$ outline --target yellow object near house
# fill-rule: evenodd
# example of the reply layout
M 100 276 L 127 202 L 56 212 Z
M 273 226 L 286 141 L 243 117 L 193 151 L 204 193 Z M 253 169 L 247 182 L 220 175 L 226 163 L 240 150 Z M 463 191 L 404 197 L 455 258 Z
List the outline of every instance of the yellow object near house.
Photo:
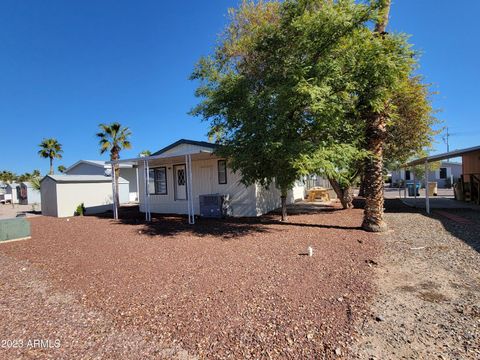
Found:
M 319 199 L 322 201 L 326 202 L 330 201 L 329 192 L 328 194 L 328 189 L 321 187 L 315 187 L 308 190 L 308 201 L 311 202 L 316 201 L 314 200 Z

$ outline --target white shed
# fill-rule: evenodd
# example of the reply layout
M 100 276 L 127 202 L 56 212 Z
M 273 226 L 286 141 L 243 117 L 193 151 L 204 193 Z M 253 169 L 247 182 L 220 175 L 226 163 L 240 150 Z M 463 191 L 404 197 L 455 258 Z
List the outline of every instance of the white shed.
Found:
M 101 175 L 47 175 L 41 181 L 42 215 L 60 217 L 66 217 L 73 216 L 78 206 L 83 203 L 86 209 L 86 215 L 90 214 L 101 213 L 112 209 L 112 178 Z M 124 202 L 128 202 L 128 194 L 129 182 L 123 178 L 119 178 L 119 185 L 120 203 Z
M 19 198 L 18 194 L 19 190 L 18 191 L 19 184 L 15 183 L 9 183 L 11 184 L 7 184 L 5 193 L 8 195 L 10 195 L 11 201 L 14 204 L 18 204 L 19 202 Z
M 41 192 L 33 188 L 32 184 L 29 182 L 22 182 L 19 186 L 19 204 L 23 205 L 36 204 L 40 204 L 41 202 Z

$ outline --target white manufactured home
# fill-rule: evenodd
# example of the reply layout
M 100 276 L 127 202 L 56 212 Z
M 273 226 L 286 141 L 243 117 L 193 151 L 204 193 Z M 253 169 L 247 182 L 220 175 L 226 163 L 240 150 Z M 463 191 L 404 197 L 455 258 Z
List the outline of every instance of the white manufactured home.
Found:
M 241 177 L 239 173 L 232 172 L 225 159 L 217 156 L 214 151 L 218 146 L 212 143 L 182 139 L 164 148 L 150 156 L 133 159 L 119 160 L 118 164 L 128 164 L 139 167 L 139 193 L 140 211 L 145 212 L 148 221 L 151 213 L 178 214 L 188 214 L 190 222 L 194 222 L 194 215 L 202 215 L 201 203 L 202 196 L 218 194 L 228 200 L 228 214 L 237 217 L 261 215 L 280 207 L 280 193 L 273 184 L 268 189 L 256 184 L 248 186 L 243 185 L 240 181 Z M 305 193 L 303 184 L 299 182 L 289 193 L 287 202 L 291 203 L 304 198 Z
M 88 175 L 111 176 L 111 165 L 104 161 L 98 160 L 79 160 L 65 170 L 65 175 Z M 130 164 L 120 164 L 120 177 L 121 177 L 129 182 L 128 194 L 128 200 L 125 202 L 133 202 L 138 201 L 138 169 L 134 166 Z

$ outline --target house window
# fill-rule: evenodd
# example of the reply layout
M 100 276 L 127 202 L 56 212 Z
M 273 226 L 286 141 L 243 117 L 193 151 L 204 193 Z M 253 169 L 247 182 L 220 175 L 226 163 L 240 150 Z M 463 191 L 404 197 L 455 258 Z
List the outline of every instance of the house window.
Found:
M 218 160 L 218 183 L 221 184 L 226 184 L 227 182 L 227 171 L 226 160 Z
M 150 194 L 163 195 L 167 195 L 167 184 L 166 167 L 160 167 L 158 168 L 150 169 L 149 176 L 149 183 L 148 190 Z
M 440 168 L 439 175 L 440 179 L 446 179 L 447 177 L 447 168 Z
M 411 174 L 410 170 L 406 170 L 405 173 L 405 180 L 411 180 Z

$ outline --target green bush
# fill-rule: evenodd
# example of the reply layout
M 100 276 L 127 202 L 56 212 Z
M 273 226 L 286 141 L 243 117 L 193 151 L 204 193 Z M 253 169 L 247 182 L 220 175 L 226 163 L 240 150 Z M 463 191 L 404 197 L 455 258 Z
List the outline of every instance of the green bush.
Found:
M 85 209 L 86 211 L 84 204 L 85 203 L 82 203 L 78 205 L 76 209 L 75 214 L 77 216 L 83 216 L 85 213 Z

